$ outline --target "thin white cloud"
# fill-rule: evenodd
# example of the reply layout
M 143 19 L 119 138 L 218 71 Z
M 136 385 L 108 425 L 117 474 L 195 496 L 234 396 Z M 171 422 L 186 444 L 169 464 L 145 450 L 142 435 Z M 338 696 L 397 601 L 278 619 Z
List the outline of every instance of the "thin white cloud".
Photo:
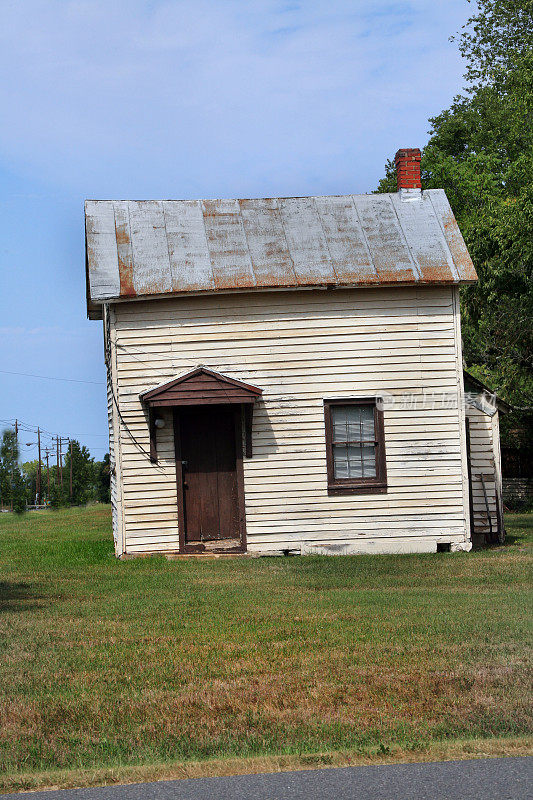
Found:
M 177 0 L 171 1 L 27 0 L 2 4 L 0 24 L 0 115 L 0 151 L 8 163 L 63 185 L 81 187 L 86 194 L 151 192 L 171 196 L 217 195 L 223 193 L 266 193 L 275 189 L 305 193 L 319 185 L 337 184 L 343 175 L 362 175 L 354 190 L 368 190 L 369 175 L 377 175 L 396 146 L 420 144 L 428 115 L 438 112 L 458 90 L 461 68 L 455 46 L 447 41 L 470 11 L 464 0 L 397 2 L 352 0 L 289 2 L 274 0 Z

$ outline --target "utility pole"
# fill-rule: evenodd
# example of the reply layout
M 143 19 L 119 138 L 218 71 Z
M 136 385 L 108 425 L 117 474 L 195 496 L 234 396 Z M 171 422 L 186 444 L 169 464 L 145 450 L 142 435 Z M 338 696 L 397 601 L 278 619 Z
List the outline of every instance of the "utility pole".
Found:
M 38 438 L 38 460 L 37 477 L 36 484 L 37 504 L 41 506 L 41 451 L 40 430 L 38 426 L 37 430 Z
M 59 467 L 59 438 L 60 437 L 56 436 L 56 483 L 57 487 L 59 487 L 59 474 L 60 476 Z
M 63 456 L 66 456 L 66 450 L 63 454 L 62 449 L 63 445 L 67 445 L 71 440 L 67 437 L 59 437 L 60 455 L 60 459 L 61 481 L 61 486 L 63 486 Z M 66 462 L 65 465 L 66 468 Z
M 72 440 L 68 439 L 69 444 L 70 456 L 69 462 L 70 474 L 70 498 L 72 502 L 73 488 L 73 473 L 72 450 Z
M 15 419 L 15 441 L 12 446 L 11 469 L 11 511 L 13 511 L 13 484 L 14 476 L 15 448 L 18 448 L 18 421 L 19 420 Z
M 49 454 L 54 449 L 46 447 L 48 448 L 45 448 L 46 457 L 47 479 L 47 500 L 49 500 L 50 494 L 50 483 L 49 462 Z

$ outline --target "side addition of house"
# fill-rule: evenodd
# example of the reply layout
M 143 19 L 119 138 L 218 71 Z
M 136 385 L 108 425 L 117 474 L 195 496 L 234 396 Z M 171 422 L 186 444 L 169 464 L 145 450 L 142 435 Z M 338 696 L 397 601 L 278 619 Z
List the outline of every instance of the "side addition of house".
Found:
M 476 280 L 475 271 L 443 190 L 421 191 L 419 150 L 399 150 L 397 156 L 399 192 L 379 195 L 183 201 L 86 201 L 87 310 L 91 319 L 103 319 L 107 370 L 114 539 L 117 555 L 221 553 L 277 554 L 414 552 L 471 549 L 472 489 L 469 482 L 458 287 Z M 497 515 L 497 483 L 485 474 L 488 514 Z M 477 489 L 473 507 L 483 518 L 484 499 Z

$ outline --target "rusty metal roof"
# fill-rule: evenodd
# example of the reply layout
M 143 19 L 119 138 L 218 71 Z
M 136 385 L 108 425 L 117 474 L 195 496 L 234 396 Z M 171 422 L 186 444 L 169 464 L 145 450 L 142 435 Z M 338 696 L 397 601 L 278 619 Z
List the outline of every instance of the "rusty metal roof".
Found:
M 90 318 L 101 318 L 101 303 L 174 295 L 288 288 L 431 284 L 455 284 L 475 281 L 477 277 L 465 244 L 443 190 L 427 190 L 405 200 L 400 193 L 319 197 L 176 201 L 85 201 L 86 235 L 87 297 Z

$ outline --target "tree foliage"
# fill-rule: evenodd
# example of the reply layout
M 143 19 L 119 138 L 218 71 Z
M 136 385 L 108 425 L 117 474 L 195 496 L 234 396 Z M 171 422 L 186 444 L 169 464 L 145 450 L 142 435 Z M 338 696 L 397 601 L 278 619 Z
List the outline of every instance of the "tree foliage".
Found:
M 95 484 L 96 473 L 94 460 L 91 458 L 90 453 L 87 447 L 82 445 L 76 440 L 71 440 L 65 459 L 65 464 L 63 470 L 63 475 L 64 485 L 69 486 L 70 480 L 71 461 L 72 463 L 72 490 L 71 503 L 78 505 L 86 503 L 90 496 L 92 486 Z
M 96 462 L 97 468 L 97 481 L 98 501 L 105 503 L 110 503 L 110 480 L 111 476 L 110 465 L 110 457 L 108 452 L 101 462 Z
M 478 284 L 462 288 L 461 297 L 465 362 L 475 375 L 486 381 L 513 405 L 523 409 L 533 405 L 533 11 L 533 0 L 478 0 L 477 11 L 468 21 L 458 39 L 459 50 L 466 61 L 465 88 L 454 100 L 449 109 L 430 119 L 430 138 L 422 154 L 422 188 L 444 188 L 467 244 L 479 277 Z M 527 429 L 523 411 L 506 420 L 507 438 Z M 394 164 L 389 161 L 377 191 L 396 191 Z
M 55 508 L 70 505 L 81 505 L 91 502 L 110 502 L 110 469 L 109 454 L 106 454 L 101 462 L 93 460 L 87 448 L 74 439 L 68 449 L 61 471 L 54 465 L 50 466 L 48 475 L 44 464 L 41 464 L 41 498 Z M 5 506 L 12 507 L 15 512 L 23 512 L 27 505 L 35 502 L 37 487 L 38 459 L 19 465 L 20 451 L 15 431 L 10 428 L 4 431 L 0 445 L 0 501 Z M 72 497 L 70 493 L 70 471 L 71 451 L 72 453 Z
M 26 501 L 27 489 L 25 480 L 19 465 L 19 447 L 16 433 L 13 429 L 9 428 L 3 431 L 0 447 L 0 492 L 2 504 L 10 505 L 15 513 L 23 513 L 26 508 Z

